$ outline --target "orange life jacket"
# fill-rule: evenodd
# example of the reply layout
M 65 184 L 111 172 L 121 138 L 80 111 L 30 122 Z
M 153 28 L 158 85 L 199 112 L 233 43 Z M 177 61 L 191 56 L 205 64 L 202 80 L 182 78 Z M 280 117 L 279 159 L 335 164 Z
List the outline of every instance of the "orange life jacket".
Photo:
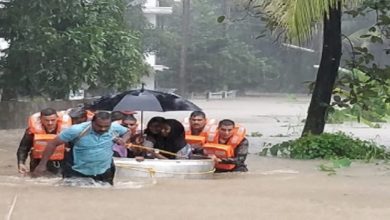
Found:
M 186 134 L 185 137 L 186 142 L 189 144 L 194 144 L 202 146 L 204 145 L 206 141 L 206 137 L 202 136 L 190 135 Z
M 40 117 L 40 112 L 37 112 L 30 116 L 28 122 L 29 131 L 33 134 L 46 134 L 46 132 L 41 122 Z M 70 116 L 66 114 L 66 111 L 61 111 L 57 112 L 58 119 L 57 122 L 57 133 L 58 133 L 62 130 L 71 126 L 71 120 Z
M 203 145 L 205 142 L 208 135 L 209 130 L 216 126 L 216 120 L 214 119 L 207 120 L 206 124 L 202 131 L 199 135 L 193 135 L 191 132 L 190 126 L 189 123 L 189 119 L 188 117 L 183 120 L 183 125 L 185 128 L 185 134 L 186 134 L 185 138 L 188 144 L 196 144 Z
M 34 136 L 33 145 L 32 158 L 37 159 L 41 159 L 43 155 L 43 153 L 46 147 L 49 142 L 55 139 L 56 135 L 54 134 L 35 134 Z M 51 156 L 49 160 L 62 160 L 64 159 L 64 155 L 65 145 L 63 144 L 61 145 L 56 147 L 56 148 L 54 152 Z
M 245 127 L 236 126 L 233 131 L 233 135 L 229 139 L 227 143 L 225 144 L 219 144 L 219 140 L 218 129 L 214 129 L 209 132 L 209 135 L 207 139 L 207 143 L 203 145 L 203 147 L 205 154 L 210 155 L 214 155 L 219 158 L 223 159 L 224 158 L 231 158 L 236 156 L 235 154 L 235 150 L 245 137 L 246 131 Z M 225 170 L 231 170 L 235 168 L 235 164 L 227 164 L 219 163 L 214 166 L 218 169 Z
M 28 122 L 29 126 L 29 130 L 34 136 L 33 140 L 32 153 L 32 158 L 37 159 L 41 159 L 46 146 L 49 141 L 53 140 L 56 136 L 56 134 L 47 134 L 40 120 L 40 112 L 31 115 Z M 58 116 L 56 132 L 58 134 L 62 130 L 71 126 L 71 118 L 67 115 L 65 111 L 56 112 Z M 50 158 L 50 160 L 62 160 L 64 157 L 64 146 L 58 146 L 53 154 Z

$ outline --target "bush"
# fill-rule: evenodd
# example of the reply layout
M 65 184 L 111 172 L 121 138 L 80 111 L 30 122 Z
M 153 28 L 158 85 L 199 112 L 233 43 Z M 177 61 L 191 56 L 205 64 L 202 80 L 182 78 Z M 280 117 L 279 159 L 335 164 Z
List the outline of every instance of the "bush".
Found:
M 375 159 L 386 159 L 390 157 L 390 153 L 386 151 L 385 146 L 379 146 L 372 142 L 350 137 L 344 133 L 339 132 L 337 133 L 324 133 L 320 135 L 310 135 L 294 140 L 288 141 L 275 145 L 270 148 L 270 151 L 273 156 L 280 154 L 285 157 L 288 157 L 296 159 L 315 159 L 319 158 L 324 159 L 343 158 L 368 160 Z

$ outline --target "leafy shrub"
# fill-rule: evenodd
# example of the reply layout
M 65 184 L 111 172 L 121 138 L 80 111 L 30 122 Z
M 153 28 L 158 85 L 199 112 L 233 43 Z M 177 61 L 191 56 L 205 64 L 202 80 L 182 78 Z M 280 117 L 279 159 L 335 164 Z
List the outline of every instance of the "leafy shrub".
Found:
M 385 146 L 379 146 L 372 142 L 350 137 L 344 133 L 340 132 L 336 133 L 324 133 L 320 135 L 310 135 L 294 140 L 284 142 L 273 146 L 269 149 L 272 156 L 276 156 L 279 154 L 284 157 L 288 157 L 296 159 L 315 159 L 319 158 L 326 159 L 338 158 L 361 159 L 365 160 L 378 159 L 385 159 L 390 158 L 390 153 L 386 151 Z

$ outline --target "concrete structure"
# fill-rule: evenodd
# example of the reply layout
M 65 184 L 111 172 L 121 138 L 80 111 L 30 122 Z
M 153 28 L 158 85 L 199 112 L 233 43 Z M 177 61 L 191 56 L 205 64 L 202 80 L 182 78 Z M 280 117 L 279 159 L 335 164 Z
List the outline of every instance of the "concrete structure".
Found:
M 155 27 L 157 23 L 157 16 L 161 15 L 165 15 L 172 14 L 172 7 L 159 7 L 159 0 L 147 0 L 143 2 L 143 11 L 148 21 Z M 167 68 L 169 68 L 165 66 L 156 64 L 156 55 L 153 53 L 150 53 L 146 54 L 146 62 L 152 67 L 154 71 L 147 76 L 145 76 L 140 80 L 145 84 L 145 88 L 150 89 L 155 89 L 155 77 L 156 71 L 161 71 Z

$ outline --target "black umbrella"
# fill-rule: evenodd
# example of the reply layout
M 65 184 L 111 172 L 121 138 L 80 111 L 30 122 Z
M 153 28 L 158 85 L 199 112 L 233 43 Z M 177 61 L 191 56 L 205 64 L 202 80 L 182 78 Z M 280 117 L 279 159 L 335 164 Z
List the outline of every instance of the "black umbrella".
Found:
M 132 90 L 124 92 L 112 97 L 104 97 L 94 102 L 88 109 L 95 110 L 122 111 L 141 111 L 141 127 L 143 123 L 143 111 L 155 111 L 159 112 L 172 111 L 192 111 L 201 110 L 200 108 L 191 102 L 173 93 L 167 93 L 159 91 L 143 89 L 136 90 Z

